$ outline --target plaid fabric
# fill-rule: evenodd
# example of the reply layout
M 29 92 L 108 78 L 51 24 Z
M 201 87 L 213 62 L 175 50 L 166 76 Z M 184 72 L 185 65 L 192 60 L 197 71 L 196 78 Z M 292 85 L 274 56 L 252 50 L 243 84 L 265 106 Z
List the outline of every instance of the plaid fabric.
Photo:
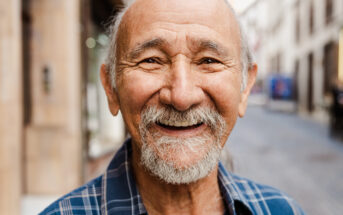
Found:
M 105 173 L 101 176 L 93 180 L 59 199 L 43 211 L 40 215 L 109 215 L 113 214 L 118 215 L 126 215 L 147 214 L 137 187 L 132 175 L 132 170 L 130 166 L 131 146 L 130 140 L 127 140 L 114 157 Z M 221 163 L 219 163 L 219 170 L 218 179 L 223 197 L 225 200 L 228 212 L 233 215 L 247 215 L 251 214 L 256 215 L 300 215 L 304 213 L 294 200 L 278 190 L 274 188 L 256 183 L 249 180 L 227 172 Z

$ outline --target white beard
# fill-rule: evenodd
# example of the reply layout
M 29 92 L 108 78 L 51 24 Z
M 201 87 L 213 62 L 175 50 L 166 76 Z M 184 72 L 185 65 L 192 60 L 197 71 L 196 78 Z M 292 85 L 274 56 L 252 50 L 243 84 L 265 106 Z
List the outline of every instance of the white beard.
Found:
M 156 107 L 151 107 L 142 114 L 142 122 L 140 127 L 140 131 L 142 143 L 141 154 L 141 162 L 144 167 L 154 175 L 167 183 L 176 184 L 187 184 L 198 180 L 205 177 L 213 171 L 218 164 L 222 148 L 220 143 L 221 137 L 226 126 L 224 121 L 219 114 L 213 112 L 213 110 L 205 109 L 209 113 L 199 116 L 212 118 L 204 121 L 213 123 L 208 127 L 216 128 L 213 135 L 204 134 L 200 136 L 185 138 L 163 136 L 158 133 L 151 134 L 148 129 L 150 123 L 163 116 L 167 111 L 172 112 L 176 110 L 164 109 L 158 111 Z M 203 154 L 202 157 L 195 162 L 187 165 L 180 165 L 177 155 L 183 154 L 186 157 L 189 152 L 194 155 Z M 193 117 L 203 111 L 204 109 L 200 109 L 202 110 L 191 111 L 184 117 Z M 178 117 L 173 117 L 176 113 L 168 113 L 166 117 L 179 118 L 181 114 L 177 113 Z

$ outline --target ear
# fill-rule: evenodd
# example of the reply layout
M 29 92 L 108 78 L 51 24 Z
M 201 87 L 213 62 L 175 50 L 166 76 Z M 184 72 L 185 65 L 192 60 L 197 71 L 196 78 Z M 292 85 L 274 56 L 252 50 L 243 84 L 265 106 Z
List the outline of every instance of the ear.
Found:
M 112 114 L 112 115 L 116 116 L 118 114 L 120 107 L 117 93 L 113 87 L 112 84 L 111 76 L 108 71 L 107 73 L 107 69 L 106 65 L 102 64 L 100 70 L 100 76 L 103 87 L 107 96 L 109 108 Z
M 243 92 L 241 92 L 241 99 L 238 109 L 239 118 L 240 117 L 242 118 L 245 114 L 247 106 L 247 103 L 248 97 L 255 82 L 257 74 L 258 67 L 257 64 L 253 64 L 253 66 L 249 69 L 248 74 L 248 76 L 247 85 Z

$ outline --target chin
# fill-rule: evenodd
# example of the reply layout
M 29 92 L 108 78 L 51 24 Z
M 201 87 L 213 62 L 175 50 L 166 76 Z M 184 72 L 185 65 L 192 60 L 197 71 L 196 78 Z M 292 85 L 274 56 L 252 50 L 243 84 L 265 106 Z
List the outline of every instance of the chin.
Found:
M 162 146 L 163 148 L 162 150 L 160 146 L 159 148 L 153 150 L 157 158 L 169 164 L 174 166 L 175 169 L 180 169 L 180 170 L 188 168 L 193 166 L 197 163 L 204 159 L 210 149 L 210 145 L 192 145 L 172 144 L 169 144 Z
M 217 167 L 219 161 L 221 149 L 219 144 L 211 138 L 200 137 L 181 139 L 179 138 L 161 137 L 154 143 L 143 142 L 141 153 L 141 163 L 150 173 L 167 183 L 174 184 L 186 184 L 198 181 L 198 180 L 207 176 Z

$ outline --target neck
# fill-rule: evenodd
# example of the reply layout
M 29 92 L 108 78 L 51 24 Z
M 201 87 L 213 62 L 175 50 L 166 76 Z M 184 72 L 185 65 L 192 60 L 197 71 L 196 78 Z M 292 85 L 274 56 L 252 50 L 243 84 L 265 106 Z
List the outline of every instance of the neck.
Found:
M 132 159 L 132 164 L 136 182 L 138 185 L 140 194 L 142 198 L 145 207 L 149 214 L 195 214 L 223 214 L 225 209 L 224 202 L 221 196 L 217 177 L 218 169 L 214 169 L 208 176 L 190 184 L 184 184 L 178 185 L 172 184 L 168 184 L 147 172 L 144 167 L 140 165 L 139 158 L 139 153 L 135 150 L 133 150 Z

